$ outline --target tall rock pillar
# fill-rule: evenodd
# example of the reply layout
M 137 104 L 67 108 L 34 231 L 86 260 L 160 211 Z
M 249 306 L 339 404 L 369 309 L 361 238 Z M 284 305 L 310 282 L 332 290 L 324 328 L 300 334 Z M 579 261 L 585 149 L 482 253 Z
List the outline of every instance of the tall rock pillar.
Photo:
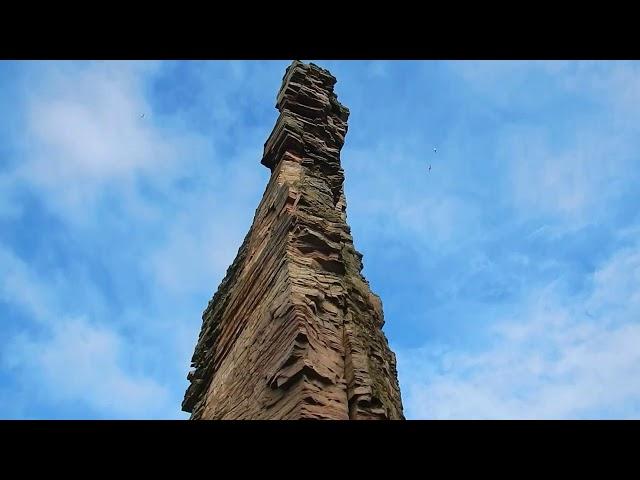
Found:
M 362 274 L 362 256 L 355 250 L 346 217 L 346 202 L 343 188 L 344 176 L 340 163 L 340 152 L 345 140 L 349 110 L 339 103 L 333 90 L 336 80 L 329 72 L 315 65 L 294 61 L 286 70 L 276 106 L 281 113 L 265 145 L 262 163 L 271 170 L 271 177 L 250 229 L 235 259 L 203 315 L 203 322 L 188 378 L 191 382 L 181 406 L 195 419 L 404 419 L 394 356 L 381 329 L 384 323 L 381 301 L 370 289 Z

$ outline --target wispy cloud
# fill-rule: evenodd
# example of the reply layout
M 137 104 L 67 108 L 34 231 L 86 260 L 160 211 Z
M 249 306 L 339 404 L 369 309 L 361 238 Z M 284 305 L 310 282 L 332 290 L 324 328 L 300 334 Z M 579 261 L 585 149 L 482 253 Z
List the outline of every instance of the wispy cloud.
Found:
M 15 338 L 4 355 L 4 364 L 11 370 L 16 370 L 21 378 L 39 386 L 39 391 L 35 391 L 36 401 L 58 404 L 77 404 L 89 408 L 93 415 L 103 418 L 177 418 L 176 408 L 166 387 L 160 384 L 143 372 L 136 371 L 136 365 L 126 359 L 131 356 L 126 354 L 133 346 L 111 330 L 102 326 L 93 324 L 84 319 L 58 319 L 48 335 L 39 340 L 21 336 Z M 75 418 L 77 413 L 69 412 L 67 417 Z
M 243 117 L 213 117 L 225 128 L 214 128 L 214 134 L 189 127 L 190 121 L 200 125 L 211 110 L 199 111 L 200 98 L 212 98 L 230 106 L 244 84 L 250 97 L 250 84 L 261 70 L 249 65 L 219 63 L 194 65 L 202 93 L 170 114 L 153 93 L 162 77 L 171 74 L 169 65 L 141 62 L 28 64 L 24 67 L 38 76 L 23 100 L 25 138 L 11 140 L 25 142 L 17 157 L 2 165 L 6 188 L 4 219 L 9 227 L 21 226 L 13 233 L 0 239 L 0 300 L 9 306 L 3 333 L 11 348 L 4 348 L 3 367 L 15 383 L 14 390 L 30 400 L 16 416 L 39 416 L 33 412 L 57 411 L 57 416 L 74 417 L 69 405 L 85 406 L 74 415 L 139 418 L 186 416 L 179 411 L 188 368 L 203 309 L 239 247 L 269 173 L 259 165 L 260 143 L 254 139 L 237 148 L 224 144 L 225 130 L 234 121 L 247 137 L 266 136 L 245 126 Z M 229 76 L 241 83 L 206 85 L 207 75 Z M 162 101 L 180 93 L 178 83 L 163 86 Z M 21 199 L 22 217 L 11 212 L 11 199 Z M 50 241 L 31 240 L 38 229 L 43 229 Z M 89 360 L 93 350 L 100 360 Z
M 403 375 L 404 398 L 410 415 L 415 418 L 518 418 L 522 419 L 557 418 L 640 418 L 640 382 L 636 380 L 640 365 L 640 354 L 636 347 L 640 337 L 640 244 L 633 248 L 616 253 L 593 273 L 591 290 L 587 297 L 566 298 L 558 281 L 529 294 L 525 301 L 515 306 L 507 317 L 487 326 L 494 338 L 489 347 L 473 352 L 463 352 L 440 344 L 412 350 L 399 350 L 399 361 Z
M 123 355 L 123 351 L 130 351 L 133 346 L 109 327 L 93 323 L 83 318 L 66 318 L 56 297 L 55 283 L 51 284 L 31 270 L 26 264 L 5 249 L 0 247 L 0 267 L 2 281 L 0 285 L 0 301 L 14 305 L 37 323 L 37 329 L 13 328 L 18 332 L 12 335 L 10 343 L 5 343 L 0 358 L 0 363 L 5 370 L 17 374 L 21 385 L 38 401 L 61 403 L 68 402 L 78 402 L 92 409 L 98 416 L 134 417 L 138 418 L 165 417 L 173 410 L 166 388 L 141 372 L 133 363 L 124 361 L 125 357 L 133 360 L 134 355 Z M 22 384 L 28 379 L 26 387 Z
M 69 221 L 89 221 L 103 196 L 111 192 L 136 202 L 132 210 L 140 206 L 136 184 L 140 175 L 158 182 L 171 180 L 206 146 L 204 140 L 196 135 L 164 129 L 160 123 L 155 121 L 152 106 L 145 96 L 145 79 L 159 67 L 145 62 L 108 62 L 87 64 L 61 63 L 31 66 L 41 75 L 42 81 L 34 85 L 30 96 L 25 101 L 25 144 L 20 161 L 14 163 L 15 186 L 25 185 L 40 195 L 45 195 L 49 208 Z
M 317 62 L 336 74 L 339 99 L 351 109 L 349 134 L 343 151 L 349 219 L 357 248 L 364 253 L 365 274 L 384 303 L 387 334 L 398 353 L 400 378 L 409 417 L 522 417 L 533 418 L 637 416 L 637 359 L 631 345 L 638 335 L 638 192 L 638 66 L 630 62 Z M 0 325 L 3 340 L 0 392 L 9 392 L 14 402 L 0 403 L 0 417 L 175 417 L 178 413 L 190 357 L 200 326 L 201 313 L 245 236 L 270 172 L 259 164 L 263 144 L 276 120 L 275 96 L 288 62 L 34 62 L 0 65 L 0 104 L 14 110 L 0 131 Z

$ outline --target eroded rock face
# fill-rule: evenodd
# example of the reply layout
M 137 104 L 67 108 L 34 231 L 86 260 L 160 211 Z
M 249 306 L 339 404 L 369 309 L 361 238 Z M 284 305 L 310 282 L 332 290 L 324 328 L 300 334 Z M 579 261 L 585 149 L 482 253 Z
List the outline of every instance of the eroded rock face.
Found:
M 363 257 L 355 250 L 347 222 L 340 153 L 346 134 L 349 111 L 339 103 L 333 91 L 336 79 L 325 69 L 295 61 L 287 70 L 276 103 L 281 115 L 265 145 L 262 162 L 272 173 L 252 226 L 219 288 L 203 315 L 203 325 L 192 361 L 193 371 L 187 376 L 191 383 L 183 400 L 183 410 L 192 413 L 191 419 L 403 419 L 395 358 L 381 329 L 384 323 L 381 303 L 361 274 Z

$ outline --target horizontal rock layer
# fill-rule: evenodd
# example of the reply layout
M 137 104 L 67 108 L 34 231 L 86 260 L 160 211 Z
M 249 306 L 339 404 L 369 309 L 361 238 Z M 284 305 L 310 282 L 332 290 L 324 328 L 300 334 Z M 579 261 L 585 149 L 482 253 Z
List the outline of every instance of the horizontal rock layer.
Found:
M 183 410 L 191 413 L 191 419 L 404 419 L 394 356 L 381 329 L 384 323 L 381 303 L 362 275 L 362 256 L 355 250 L 346 218 L 346 203 L 343 189 L 344 175 L 340 163 L 340 152 L 345 140 L 349 111 L 339 103 L 333 91 L 336 79 L 325 69 L 295 61 L 287 70 L 276 103 L 281 115 L 265 145 L 262 163 L 272 170 L 271 177 L 250 229 L 235 259 L 203 315 L 203 324 L 188 377 L 190 384 L 183 403 Z

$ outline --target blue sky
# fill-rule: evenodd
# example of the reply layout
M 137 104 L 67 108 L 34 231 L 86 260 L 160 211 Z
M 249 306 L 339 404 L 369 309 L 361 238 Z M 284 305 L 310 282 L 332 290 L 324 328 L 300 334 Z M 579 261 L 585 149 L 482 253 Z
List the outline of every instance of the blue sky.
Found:
M 640 418 L 640 110 L 640 64 L 636 62 L 577 62 L 315 61 L 337 76 L 336 93 L 351 112 L 342 161 L 346 176 L 347 212 L 357 249 L 364 254 L 365 275 L 383 302 L 387 335 L 397 356 L 406 418 Z M 243 240 L 270 174 L 260 163 L 262 148 L 277 118 L 274 100 L 289 61 L 205 62 L 4 62 L 0 62 L 0 329 L 0 418 L 62 419 L 67 418 L 188 418 L 180 409 L 190 359 L 200 327 L 202 313 Z

